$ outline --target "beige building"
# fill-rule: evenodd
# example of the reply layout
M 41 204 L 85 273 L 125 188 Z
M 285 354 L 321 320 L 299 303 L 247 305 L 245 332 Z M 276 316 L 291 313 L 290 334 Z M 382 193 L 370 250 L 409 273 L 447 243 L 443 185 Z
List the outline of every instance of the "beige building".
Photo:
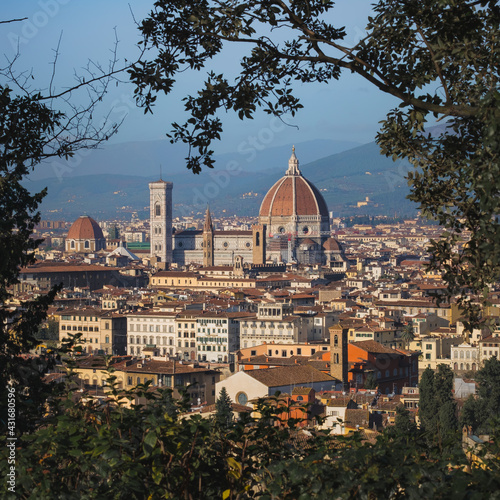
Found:
M 257 314 L 251 317 L 240 320 L 240 347 L 244 348 L 257 346 L 264 343 L 278 343 L 295 344 L 307 341 L 307 325 L 300 316 L 293 315 L 293 307 L 287 304 L 275 303 L 259 306 Z
M 92 308 L 80 309 L 66 310 L 61 312 L 59 326 L 59 340 L 61 341 L 65 338 L 69 338 L 69 335 L 82 334 L 78 343 L 83 353 L 94 354 L 105 354 L 122 355 L 126 354 L 127 340 L 127 319 L 124 315 Z
M 228 276 L 208 277 L 191 272 L 171 271 L 160 271 L 150 277 L 149 284 L 150 288 L 157 289 L 185 289 L 215 291 L 227 288 L 256 288 L 257 282 L 255 279 L 232 277 Z
M 181 359 L 195 361 L 197 358 L 196 337 L 197 327 L 197 318 L 200 314 L 199 311 L 188 311 L 177 314 L 175 320 L 175 328 L 177 335 L 177 352 Z
M 400 300 L 388 300 L 375 302 L 375 306 L 391 308 L 392 309 L 402 311 L 408 315 L 415 315 L 421 313 L 433 313 L 440 317 L 445 319 L 450 324 L 455 324 L 456 322 L 461 316 L 459 308 L 457 304 L 442 304 L 439 306 L 431 301 L 410 299 L 402 299 Z
M 440 336 L 426 336 L 422 337 L 417 337 L 410 343 L 409 347 L 411 351 L 420 351 L 421 353 L 419 360 L 419 370 L 423 370 L 426 368 L 436 369 L 438 364 L 449 364 L 451 357 L 451 349 L 461 343 L 462 339 L 458 337 Z
M 481 340 L 479 342 L 481 365 L 485 360 L 494 356 L 498 359 L 500 359 L 500 332 L 496 330 L 492 335 Z
M 351 328 L 350 327 L 348 337 L 350 342 L 356 342 L 368 340 L 373 340 L 382 344 L 393 346 L 397 345 L 396 338 L 396 330 L 365 325 Z
M 111 362 L 118 387 L 129 390 L 140 384 L 150 383 L 151 387 L 166 388 L 172 388 L 174 397 L 180 398 L 180 391 L 186 391 L 190 401 L 194 405 L 204 403 L 212 405 L 215 401 L 215 386 L 220 378 L 220 372 L 174 360 L 170 361 L 144 359 L 140 360 L 128 358 L 114 358 Z M 76 370 L 84 387 L 101 387 L 105 388 L 108 384 L 109 373 L 105 371 L 105 364 L 102 358 L 91 357 L 78 360 Z

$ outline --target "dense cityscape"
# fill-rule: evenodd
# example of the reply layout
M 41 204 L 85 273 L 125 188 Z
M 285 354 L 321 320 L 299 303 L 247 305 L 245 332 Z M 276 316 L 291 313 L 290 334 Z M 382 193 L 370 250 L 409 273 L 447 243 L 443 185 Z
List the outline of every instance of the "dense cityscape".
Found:
M 8 499 L 177 499 L 192 500 L 467 499 L 500 498 L 500 95 L 499 4 L 484 0 L 391 0 L 367 1 L 291 0 L 239 2 L 220 0 L 97 1 L 29 0 L 6 3 L 0 23 L 4 61 L 0 67 L 0 430 L 0 497 Z
M 44 238 L 36 263 L 21 270 L 13 302 L 19 304 L 61 282 L 63 286 L 52 304 L 38 350 L 48 351 L 69 336 L 79 334 L 76 370 L 82 392 L 106 400 L 105 356 L 110 356 L 119 386 L 128 389 L 149 381 L 153 387 L 170 387 L 178 397 L 183 387 L 189 396 L 192 411 L 210 415 L 223 387 L 229 396 L 235 412 L 251 411 L 254 400 L 280 392 L 294 399 L 308 389 L 306 401 L 314 404 L 315 414 L 306 415 L 303 425 L 316 426 L 316 416 L 327 418 L 320 425 L 342 434 L 361 427 L 369 434 L 394 423 L 396 407 L 403 404 L 415 418 L 418 407 L 418 379 L 423 370 L 444 364 L 454 372 L 454 396 L 461 401 L 476 392 L 470 379 L 486 360 L 499 355 L 500 330 L 490 331 L 485 327 L 466 332 L 456 303 L 437 300 L 446 287 L 439 273 L 426 270 L 428 241 L 439 236 L 441 228 L 416 218 L 395 223 L 381 216 L 361 225 L 354 220 L 332 219 L 318 190 L 303 177 L 294 151 L 286 175 L 270 188 L 258 216 L 241 219 L 217 217 L 207 209 L 204 219 L 174 217 L 171 204 L 172 184 L 161 180 L 150 183 L 151 219 L 127 222 L 100 221 L 84 215 L 72 223 L 42 220 L 34 234 Z M 491 287 L 487 315 L 497 319 L 500 311 L 499 288 Z M 64 371 L 58 370 L 51 376 L 64 378 Z

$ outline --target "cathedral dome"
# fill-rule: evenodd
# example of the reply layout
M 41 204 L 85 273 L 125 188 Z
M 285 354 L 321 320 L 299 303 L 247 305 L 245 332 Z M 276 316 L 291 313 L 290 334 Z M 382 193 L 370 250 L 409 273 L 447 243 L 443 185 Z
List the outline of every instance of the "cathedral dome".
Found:
M 298 161 L 293 150 L 285 176 L 280 179 L 273 185 L 264 198 L 260 208 L 259 217 L 263 218 L 274 217 L 317 216 L 328 219 L 328 209 L 325 200 L 317 188 L 309 181 L 303 177 L 298 167 Z
M 103 239 L 104 237 L 102 230 L 99 225 L 95 220 L 88 216 L 80 216 L 72 225 L 67 235 L 67 239 L 80 240 L 84 240 L 89 239 L 96 240 Z
M 334 252 L 343 252 L 343 249 L 340 243 L 335 238 L 331 237 L 331 238 L 327 239 L 325 243 L 324 242 L 323 247 L 325 251 Z

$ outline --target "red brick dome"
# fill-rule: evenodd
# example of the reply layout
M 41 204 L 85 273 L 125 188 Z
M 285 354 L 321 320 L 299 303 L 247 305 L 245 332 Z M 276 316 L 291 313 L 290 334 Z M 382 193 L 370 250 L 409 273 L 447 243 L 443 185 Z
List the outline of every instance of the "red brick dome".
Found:
M 80 216 L 72 225 L 67 235 L 67 239 L 82 240 L 96 240 L 103 239 L 104 237 L 102 230 L 99 225 L 95 220 L 88 216 Z
M 264 198 L 259 213 L 259 217 L 290 216 L 322 216 L 328 218 L 329 214 L 325 200 L 317 188 L 309 181 L 303 177 L 298 167 L 298 162 L 294 151 L 289 161 L 289 167 L 285 175 L 273 185 Z
M 343 251 L 342 247 L 339 242 L 335 238 L 331 237 L 323 244 L 323 247 L 325 251 L 337 251 L 341 252 Z

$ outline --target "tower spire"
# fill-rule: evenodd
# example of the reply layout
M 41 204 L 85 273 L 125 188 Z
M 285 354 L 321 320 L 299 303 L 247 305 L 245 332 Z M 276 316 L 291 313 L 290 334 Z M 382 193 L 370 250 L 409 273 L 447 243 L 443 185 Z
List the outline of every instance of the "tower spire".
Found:
M 292 149 L 292 154 L 289 160 L 288 164 L 288 168 L 286 172 L 286 175 L 300 176 L 301 174 L 300 170 L 299 169 L 299 162 L 295 154 L 295 146 L 293 146 Z
M 204 232 L 208 232 L 213 230 L 213 226 L 210 212 L 209 207 L 208 203 L 205 216 L 204 227 Z

